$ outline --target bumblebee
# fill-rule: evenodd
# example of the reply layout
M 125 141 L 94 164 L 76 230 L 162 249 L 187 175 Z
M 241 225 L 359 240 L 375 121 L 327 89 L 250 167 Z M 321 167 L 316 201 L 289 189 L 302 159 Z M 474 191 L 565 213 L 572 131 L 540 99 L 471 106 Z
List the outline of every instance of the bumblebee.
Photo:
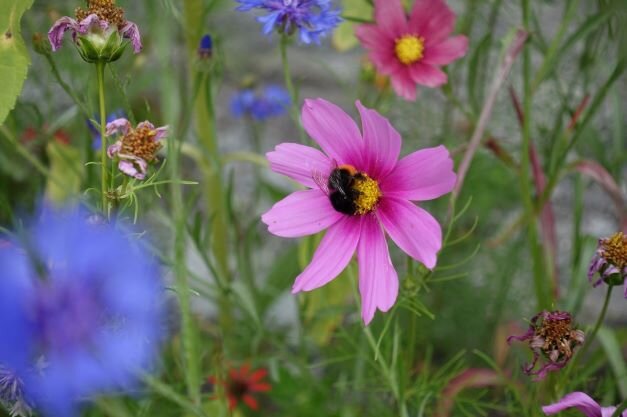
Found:
M 334 209 L 339 212 L 350 215 L 355 215 L 358 211 L 357 201 L 362 193 L 354 187 L 356 183 L 364 179 L 364 174 L 360 173 L 352 165 L 340 165 L 333 170 L 329 176 L 327 186 L 329 198 Z

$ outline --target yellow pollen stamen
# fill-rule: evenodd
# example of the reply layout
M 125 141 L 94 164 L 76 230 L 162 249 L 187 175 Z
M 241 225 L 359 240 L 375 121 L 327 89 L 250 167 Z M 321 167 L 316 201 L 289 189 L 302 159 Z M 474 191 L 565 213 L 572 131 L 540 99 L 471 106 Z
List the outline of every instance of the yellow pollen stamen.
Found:
M 603 253 L 603 257 L 611 264 L 621 270 L 627 266 L 627 236 L 620 232 L 619 232 L 606 239 L 602 239 Z
M 157 132 L 146 127 L 142 127 L 138 129 L 132 130 L 122 138 L 122 147 L 121 152 L 122 154 L 133 155 L 143 159 L 148 162 L 150 162 L 155 159 L 156 153 L 161 149 L 162 145 L 160 142 L 153 140 Z
M 115 0 L 89 0 L 88 3 L 89 6 L 86 10 L 79 7 L 75 12 L 77 19 L 82 20 L 91 14 L 96 14 L 99 18 L 104 20 L 111 24 L 120 28 L 126 24 L 126 21 L 124 17 L 124 10 L 121 8 L 115 5 Z
M 360 178 L 356 178 L 353 187 L 357 191 L 359 192 L 359 197 L 356 199 L 355 204 L 357 208 L 356 214 L 362 215 L 373 211 L 382 195 L 377 181 L 362 173 Z
M 406 65 L 410 65 L 422 59 L 424 50 L 424 38 L 414 35 L 406 34 L 396 40 L 395 49 L 395 53 L 400 62 Z

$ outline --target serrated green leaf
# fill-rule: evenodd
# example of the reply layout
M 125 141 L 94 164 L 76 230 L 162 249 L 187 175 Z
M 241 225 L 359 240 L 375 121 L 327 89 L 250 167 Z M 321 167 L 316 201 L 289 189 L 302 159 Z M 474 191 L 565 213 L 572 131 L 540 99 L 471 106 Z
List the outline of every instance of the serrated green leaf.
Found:
M 21 36 L 20 23 L 21 18 L 25 11 L 31 7 L 33 0 L 0 0 L 0 41 L 0 78 L 3 82 L 4 86 L 0 91 L 0 124 L 4 123 L 7 116 L 14 107 L 18 96 L 20 95 L 22 88 L 30 63 L 30 58 L 23 40 Z

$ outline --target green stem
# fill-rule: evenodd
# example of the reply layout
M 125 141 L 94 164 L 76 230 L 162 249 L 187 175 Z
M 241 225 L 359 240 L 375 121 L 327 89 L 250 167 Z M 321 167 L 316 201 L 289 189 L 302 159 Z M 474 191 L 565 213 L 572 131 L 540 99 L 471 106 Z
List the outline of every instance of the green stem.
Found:
M 297 92 L 295 88 L 292 80 L 288 57 L 287 56 L 287 48 L 290 39 L 288 35 L 282 33 L 280 44 L 280 52 L 284 76 L 284 81 L 290 95 L 291 101 L 290 113 L 293 120 L 298 126 L 302 143 L 306 141 L 306 136 L 300 121 L 298 104 L 299 105 Z
M 524 118 L 523 123 L 520 174 L 520 189 L 526 213 L 533 213 L 535 208 L 530 184 L 530 159 L 532 112 L 532 102 L 533 92 L 531 82 L 531 64 L 530 45 L 525 45 L 523 51 L 523 84 L 524 88 L 523 109 Z M 550 307 L 549 293 L 546 287 L 544 260 L 542 246 L 539 241 L 537 226 L 535 221 L 531 221 L 528 225 L 528 239 L 533 261 L 533 275 L 537 301 L 539 309 L 545 309 Z M 530 31 L 531 4 L 530 0 L 522 0 L 523 25 L 526 30 Z
M 608 285 L 608 288 L 602 309 L 593 329 L 590 336 L 586 337 L 586 342 L 584 346 L 581 350 L 578 356 L 583 358 L 583 355 L 588 349 L 591 345 L 599 330 L 605 318 L 611 297 L 611 294 L 614 287 L 613 285 Z
M 101 143 L 101 186 L 102 208 L 103 213 L 107 213 L 107 191 L 108 187 L 107 182 L 107 153 L 106 130 L 106 119 L 105 96 L 104 74 L 105 70 L 105 62 L 96 62 L 99 96 L 100 125 Z

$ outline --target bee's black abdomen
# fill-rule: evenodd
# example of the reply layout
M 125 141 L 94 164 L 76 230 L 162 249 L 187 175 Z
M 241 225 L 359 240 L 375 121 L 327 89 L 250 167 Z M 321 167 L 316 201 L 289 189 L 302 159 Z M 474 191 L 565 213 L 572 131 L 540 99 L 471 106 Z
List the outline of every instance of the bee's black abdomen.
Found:
M 330 200 L 333 207 L 336 211 L 349 215 L 352 215 L 356 213 L 357 209 L 355 202 L 355 198 L 351 195 L 344 195 L 336 190 L 329 195 Z

